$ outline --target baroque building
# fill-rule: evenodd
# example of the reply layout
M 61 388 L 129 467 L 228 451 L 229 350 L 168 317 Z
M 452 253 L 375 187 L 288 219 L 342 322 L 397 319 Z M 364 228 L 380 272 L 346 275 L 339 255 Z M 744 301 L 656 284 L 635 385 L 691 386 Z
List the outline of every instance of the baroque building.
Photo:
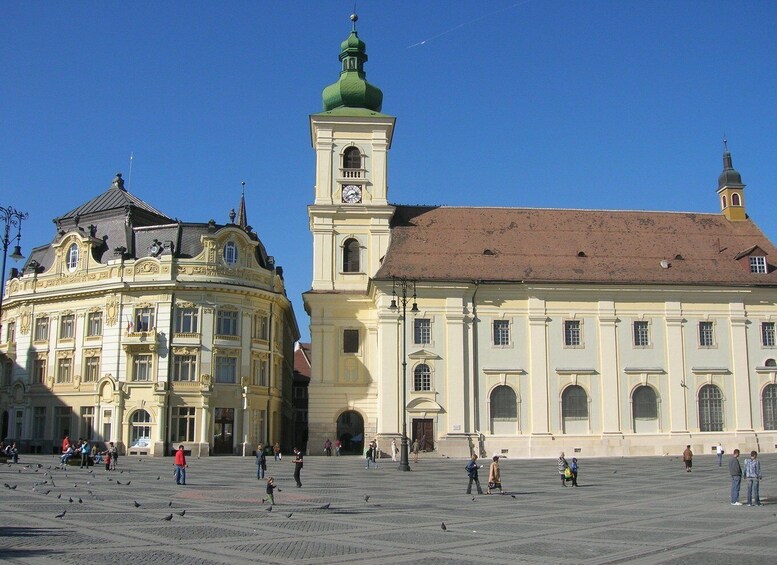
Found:
M 326 437 L 340 438 L 346 449 L 361 450 L 363 438 L 378 437 L 384 451 L 406 424 L 410 438 L 426 437 L 426 446 L 450 455 L 499 452 L 520 457 L 557 455 L 560 450 L 591 456 L 680 453 L 687 444 L 704 453 L 718 443 L 770 451 L 777 449 L 777 278 L 776 248 L 745 213 L 745 187 L 726 146 L 716 192 L 721 213 L 699 213 L 391 205 L 388 195 L 388 159 L 396 118 L 382 113 L 382 91 L 365 81 L 366 48 L 355 27 L 341 46 L 339 80 L 323 90 L 323 111 L 310 116 L 311 135 L 316 157 L 314 202 L 308 207 L 313 243 L 313 282 L 303 301 L 311 320 L 312 359 L 308 415 L 310 444 L 320 446 Z M 400 281 L 409 281 L 413 305 L 404 321 L 393 306 Z
M 50 244 L 34 249 L 21 272 L 14 273 L 5 289 L 0 347 L 4 371 L 0 389 L 3 435 L 33 452 L 58 452 L 62 437 L 82 437 L 98 443 L 116 442 L 123 453 L 164 455 L 180 444 L 194 454 L 250 454 L 258 443 L 281 442 L 288 448 L 292 440 L 291 399 L 293 344 L 300 337 L 290 301 L 286 297 L 282 270 L 247 223 L 244 194 L 237 214 L 232 210 L 229 224 L 192 223 L 175 220 L 128 192 L 119 173 L 108 190 L 54 220 L 58 232 Z

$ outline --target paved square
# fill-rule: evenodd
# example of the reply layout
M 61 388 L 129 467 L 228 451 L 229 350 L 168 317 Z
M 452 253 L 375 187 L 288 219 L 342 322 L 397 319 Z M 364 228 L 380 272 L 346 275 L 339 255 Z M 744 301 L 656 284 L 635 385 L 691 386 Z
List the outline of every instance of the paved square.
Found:
M 580 488 L 561 487 L 555 460 L 501 460 L 502 474 L 507 495 L 466 496 L 465 461 L 427 453 L 410 473 L 398 472 L 394 463 L 382 459 L 379 468 L 367 470 L 359 457 L 306 457 L 302 475 L 303 489 L 294 488 L 292 458 L 268 462 L 268 472 L 280 487 L 273 510 L 263 503 L 265 481 L 257 481 L 254 459 L 230 457 L 191 458 L 185 486 L 176 486 L 172 478 L 173 459 L 121 457 L 119 472 L 106 472 L 104 468 L 55 470 L 58 457 L 22 455 L 22 464 L 0 466 L 2 521 L 0 525 L 0 557 L 7 563 L 217 564 L 246 563 L 413 563 L 435 564 L 496 563 L 737 563 L 767 563 L 777 555 L 777 494 L 771 478 L 777 471 L 777 454 L 760 455 L 765 480 L 761 482 L 762 507 L 732 507 L 728 502 L 730 481 L 726 465 L 719 467 L 714 456 L 696 456 L 692 473 L 685 473 L 680 457 L 580 459 Z M 481 476 L 485 489 L 489 460 L 485 460 Z M 745 501 L 745 485 L 739 500 Z

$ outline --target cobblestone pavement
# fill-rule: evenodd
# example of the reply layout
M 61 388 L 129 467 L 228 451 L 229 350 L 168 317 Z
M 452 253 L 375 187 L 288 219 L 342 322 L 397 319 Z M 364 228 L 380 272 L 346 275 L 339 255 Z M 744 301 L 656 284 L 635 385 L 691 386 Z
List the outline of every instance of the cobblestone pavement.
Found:
M 580 459 L 580 488 L 562 488 L 554 460 L 501 460 L 506 496 L 466 496 L 465 461 L 427 453 L 409 474 L 398 471 L 395 464 L 382 459 L 379 468 L 367 470 L 359 457 L 307 457 L 302 474 L 303 488 L 294 488 L 292 458 L 268 462 L 268 472 L 280 487 L 274 508 L 263 502 L 265 482 L 256 480 L 254 459 L 232 457 L 190 458 L 186 487 L 174 485 L 172 458 L 120 458 L 120 472 L 106 472 L 102 466 L 87 470 L 54 468 L 59 459 L 52 456 L 23 456 L 20 465 L 0 465 L 0 507 L 0 560 L 9 563 L 217 564 L 257 562 L 307 564 L 345 562 L 452 564 L 477 563 L 735 563 L 739 565 L 773 562 L 777 553 L 777 495 L 771 473 L 777 473 L 777 455 L 762 455 L 761 507 L 733 507 L 728 502 L 730 482 L 725 464 L 721 469 L 713 456 L 696 456 L 692 473 L 685 473 L 679 457 Z M 481 478 L 485 489 L 489 459 L 485 460 Z

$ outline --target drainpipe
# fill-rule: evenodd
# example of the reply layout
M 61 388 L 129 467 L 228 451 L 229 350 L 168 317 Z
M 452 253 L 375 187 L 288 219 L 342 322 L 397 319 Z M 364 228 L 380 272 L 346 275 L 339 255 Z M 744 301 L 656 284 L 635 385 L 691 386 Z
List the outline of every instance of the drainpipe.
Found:
M 479 388 L 479 377 L 478 324 L 476 298 L 481 282 L 480 280 L 474 280 L 475 288 L 471 299 L 472 309 L 472 381 L 473 385 L 472 394 L 474 431 L 478 432 L 478 443 L 481 451 L 478 455 L 482 455 L 482 449 L 480 433 L 480 421 L 479 398 L 478 390 Z

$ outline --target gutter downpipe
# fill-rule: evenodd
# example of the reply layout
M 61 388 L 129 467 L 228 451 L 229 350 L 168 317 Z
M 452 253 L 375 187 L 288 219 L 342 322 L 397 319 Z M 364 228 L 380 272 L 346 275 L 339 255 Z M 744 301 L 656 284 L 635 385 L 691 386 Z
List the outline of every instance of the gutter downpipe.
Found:
M 476 298 L 481 282 L 480 280 L 474 280 L 475 288 L 471 299 L 472 309 L 471 341 L 472 345 L 472 388 L 471 392 L 472 396 L 473 416 L 473 430 L 478 436 L 479 456 L 484 457 L 480 429 L 480 421 L 479 398 L 478 392 L 479 380 L 478 369 L 479 365 L 478 338 L 478 324 Z

